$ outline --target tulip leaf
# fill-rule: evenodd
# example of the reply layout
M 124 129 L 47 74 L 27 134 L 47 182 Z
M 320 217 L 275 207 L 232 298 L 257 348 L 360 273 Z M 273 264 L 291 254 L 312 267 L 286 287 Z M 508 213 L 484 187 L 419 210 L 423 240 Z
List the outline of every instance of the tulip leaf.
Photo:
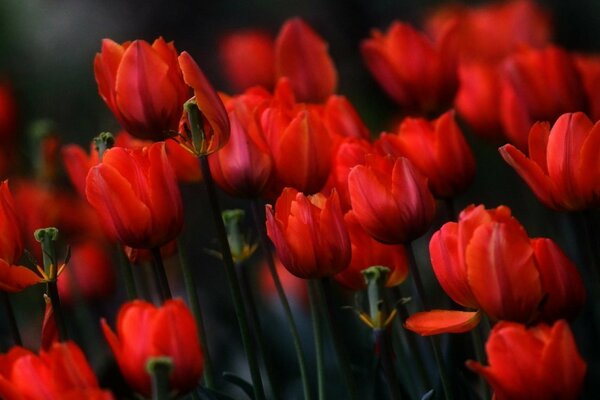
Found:
M 421 400 L 433 400 L 435 397 L 435 389 L 432 389 L 427 392 L 421 397 Z
M 254 399 L 254 389 L 252 385 L 247 381 L 237 375 L 230 372 L 223 372 L 222 377 L 227 381 L 237 386 L 248 395 L 250 399 Z

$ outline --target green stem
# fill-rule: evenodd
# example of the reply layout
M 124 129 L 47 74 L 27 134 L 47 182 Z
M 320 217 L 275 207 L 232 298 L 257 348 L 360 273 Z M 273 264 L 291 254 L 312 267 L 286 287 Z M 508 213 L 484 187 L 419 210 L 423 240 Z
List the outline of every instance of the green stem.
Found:
M 169 286 L 168 280 L 164 266 L 160 249 L 158 246 L 151 249 L 152 256 L 153 260 L 152 265 L 157 288 L 161 299 L 161 303 L 163 303 L 167 300 L 171 300 L 172 296 Z
M 356 384 L 352 376 L 350 364 L 346 351 L 342 343 L 342 336 L 338 328 L 338 324 L 333 322 L 334 317 L 333 310 L 333 300 L 331 296 L 332 289 L 327 279 L 324 278 L 316 282 L 316 287 L 318 291 L 317 299 L 319 302 L 319 308 L 325 312 L 325 323 L 330 333 L 334 349 L 341 375 L 351 400 L 358 400 Z
M 64 342 L 69 340 L 68 333 L 64 316 L 59 296 L 57 285 L 57 281 L 56 280 L 47 282 L 46 293 L 50 298 L 53 310 L 53 313 L 57 327 L 60 342 Z
M 442 386 L 446 400 L 453 400 L 454 396 L 450 385 L 450 381 L 446 370 L 439 346 L 439 344 L 436 337 L 430 336 L 429 338 L 433 351 L 434 356 L 438 369 Z
M 481 333 L 481 326 L 477 326 L 471 330 L 471 336 L 475 355 L 476 359 L 481 365 L 485 365 L 486 361 L 484 346 Z M 479 377 L 480 389 L 484 400 L 490 400 L 490 393 L 487 385 L 485 381 L 482 377 Z
M 204 383 L 208 389 L 216 389 L 214 369 L 208 343 L 202 312 L 196 287 L 193 269 L 189 265 L 187 258 L 184 251 L 184 245 L 181 240 L 178 240 L 178 246 L 183 280 L 191 310 L 196 322 L 199 339 L 203 349 L 204 367 Z
M 153 357 L 148 362 L 146 368 L 151 377 L 152 391 L 152 400 L 170 400 L 169 391 L 169 375 L 173 367 L 172 360 L 168 357 Z
M 132 268 L 131 264 L 121 245 L 117 243 L 116 248 L 117 248 L 117 252 L 119 271 L 124 283 L 126 291 L 127 296 L 127 300 L 131 301 L 139 297 L 136 286 Z
M 412 243 L 410 243 L 406 246 L 409 259 L 409 267 L 413 280 L 416 289 L 416 293 L 422 309 L 426 310 L 430 310 L 430 305 L 422 280 L 419 268 L 416 259 L 414 249 Z
M 9 329 L 10 329 L 14 344 L 18 346 L 22 346 L 22 341 L 15 315 L 14 310 L 11 304 L 10 299 L 8 295 L 4 290 L 0 290 L 0 295 L 2 298 L 2 302 L 4 305 L 9 325 Z
M 314 280 L 308 280 L 309 300 L 311 312 L 311 318 L 313 329 L 315 348 L 317 373 L 318 395 L 318 400 L 325 400 L 325 382 L 324 359 L 324 348 L 322 332 L 321 319 L 319 308 L 320 308 L 319 304 L 318 281 Z
M 207 157 L 204 155 L 200 155 L 200 162 L 214 222 L 218 238 L 220 242 L 225 272 L 229 285 L 236 316 L 238 321 L 243 344 L 247 357 L 253 385 L 254 392 L 256 400 L 261 400 L 265 399 L 264 391 L 260 374 L 256 352 L 250 333 L 246 311 L 242 299 L 240 286 L 235 272 L 233 260 L 225 228 L 222 217 L 220 206 L 218 202 L 216 191 L 210 170 Z
M 283 307 L 285 317 L 292 336 L 293 343 L 295 350 L 300 372 L 304 393 L 304 400 L 311 400 L 306 363 L 305 354 L 302 345 L 298 329 L 295 321 L 286 295 L 280 280 L 268 243 L 264 226 L 260 221 L 264 221 L 264 217 L 261 218 L 261 214 L 259 210 L 260 206 L 258 200 L 254 199 L 251 203 L 252 212 L 259 240 L 259 244 L 266 258 L 269 271 L 273 280 L 280 301 Z

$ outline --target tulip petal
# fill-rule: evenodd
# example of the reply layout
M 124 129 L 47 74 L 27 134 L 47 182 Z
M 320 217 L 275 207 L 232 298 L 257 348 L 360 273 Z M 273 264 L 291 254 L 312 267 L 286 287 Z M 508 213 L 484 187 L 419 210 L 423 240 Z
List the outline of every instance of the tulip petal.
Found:
M 445 333 L 461 333 L 470 331 L 477 326 L 481 318 L 481 312 L 452 311 L 448 310 L 430 310 L 432 311 L 420 312 L 411 315 L 405 322 L 406 328 L 423 336 L 435 335 Z
M 22 290 L 27 287 L 34 285 L 40 282 L 41 278 L 33 271 L 27 267 L 8 264 L 4 259 L 0 259 L 0 289 L 9 292 L 17 292 Z
M 96 54 L 94 61 L 94 72 L 96 81 L 98 86 L 98 90 L 101 97 L 109 107 L 114 114 L 119 118 L 121 113 L 116 106 L 116 94 L 115 87 L 118 67 L 125 51 L 125 47 L 109 39 L 103 39 L 101 53 Z

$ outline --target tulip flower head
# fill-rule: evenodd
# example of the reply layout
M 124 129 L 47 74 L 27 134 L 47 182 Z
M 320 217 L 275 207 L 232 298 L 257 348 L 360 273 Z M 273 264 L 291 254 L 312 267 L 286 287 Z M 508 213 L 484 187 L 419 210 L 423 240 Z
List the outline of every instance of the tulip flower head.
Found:
M 589 209 L 600 205 L 600 169 L 597 162 L 597 157 L 600 150 L 600 123 L 593 124 L 583 112 L 562 114 L 551 128 L 548 123 L 535 123 L 529 133 L 529 159 L 513 145 L 508 144 L 500 148 L 500 153 L 507 163 L 513 167 L 529 186 L 540 201 L 548 207 L 558 211 L 573 211 Z
M 268 204 L 266 225 L 268 235 L 275 247 L 277 255 L 285 267 L 295 276 L 306 279 L 332 276 L 347 268 L 351 255 L 350 241 L 343 218 L 338 197 L 334 190 L 328 198 L 319 193 L 308 197 L 292 188 L 285 188 L 277 200 L 274 209 Z
M 475 372 L 483 376 L 494 390 L 494 397 L 498 400 L 513 400 L 517 399 L 540 400 L 549 399 L 568 400 L 577 398 L 582 389 L 587 367 L 577 349 L 575 341 L 568 325 L 563 319 L 550 326 L 542 324 L 529 328 L 520 324 L 502 321 L 495 325 L 486 344 L 486 350 L 489 366 L 485 366 L 475 361 L 467 361 L 467 366 Z
M 86 181 L 86 195 L 89 202 L 96 211 L 108 232 L 110 237 L 115 237 L 126 246 L 137 248 L 150 248 L 162 246 L 175 238 L 181 230 L 183 222 L 183 209 L 175 175 L 169 163 L 165 149 L 165 145 L 161 142 L 142 149 L 128 149 L 115 147 L 105 152 L 102 162 L 90 169 Z
M 185 394 L 196 386 L 202 374 L 203 366 L 203 355 L 199 344 L 196 326 L 193 316 L 185 304 L 180 299 L 168 300 L 159 308 L 145 301 L 137 300 L 127 303 L 121 307 L 117 317 L 117 334 L 111 330 L 106 321 L 102 320 L 102 329 L 126 381 L 135 391 L 147 397 L 151 391 L 151 379 L 146 370 L 146 365 L 149 359 L 156 357 L 170 357 L 173 364 L 173 368 L 169 378 L 169 388 L 172 393 Z
M 167 42 L 162 38 L 158 38 L 151 45 L 143 40 L 137 40 L 120 45 L 109 39 L 103 39 L 101 52 L 97 54 L 94 63 L 94 70 L 99 94 L 125 130 L 136 137 L 151 140 L 162 140 L 170 136 L 177 129 L 182 110 L 183 103 L 190 97 L 188 87 L 184 81 L 177 60 L 177 52 L 172 42 Z

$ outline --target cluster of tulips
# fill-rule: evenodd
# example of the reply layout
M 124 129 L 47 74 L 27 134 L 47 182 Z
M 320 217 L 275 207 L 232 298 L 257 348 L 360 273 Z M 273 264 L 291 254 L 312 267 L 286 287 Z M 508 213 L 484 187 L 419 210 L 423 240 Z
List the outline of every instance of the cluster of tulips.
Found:
M 426 18 L 423 31 L 396 21 L 384 32 L 376 30 L 359 45 L 366 66 L 383 90 L 398 104 L 398 125 L 375 138 L 349 99 L 336 93 L 338 75 L 324 39 L 299 17 L 285 22 L 276 38 L 258 29 L 232 33 L 219 42 L 219 57 L 234 94 L 217 93 L 193 57 L 162 38 L 119 43 L 105 38 L 93 64 L 99 94 L 123 129 L 116 135 L 104 132 L 92 139 L 89 152 L 77 145 L 63 145 L 52 126 L 39 126 L 36 142 L 40 149 L 33 176 L 19 173 L 14 104 L 7 85 L 0 90 L 0 170 L 7 179 L 0 184 L 0 292 L 6 316 L 0 363 L 0 397 L 8 400 L 145 398 L 162 399 L 304 398 L 391 399 L 499 399 L 576 399 L 583 391 L 592 354 L 581 354 L 570 326 L 573 320 L 597 336 L 596 311 L 600 310 L 600 245 L 592 212 L 600 203 L 600 124 L 600 58 L 567 51 L 551 43 L 552 27 L 549 15 L 532 1 L 516 0 L 472 8 L 455 6 L 438 10 Z M 454 199 L 467 191 L 476 175 L 476 158 L 465 137 L 467 132 L 488 141 L 505 143 L 497 153 L 518 173 L 545 207 L 569 214 L 575 222 L 577 266 L 553 238 L 531 237 L 506 205 L 469 205 L 457 214 Z M 221 246 L 217 254 L 228 283 L 249 373 L 244 378 L 217 370 L 210 354 L 219 334 L 202 318 L 219 311 L 204 307 L 196 287 L 205 267 L 196 259 L 187 259 L 180 237 L 184 223 L 197 230 L 213 230 Z M 282 306 L 285 323 L 276 328 L 289 337 L 295 356 L 287 366 L 300 383 L 287 395 L 271 366 L 252 286 L 240 266 L 264 269 L 268 286 Z M 79 302 L 91 304 L 121 295 L 115 325 L 109 312 L 90 329 L 102 332 L 125 383 L 97 378 L 84 353 L 70 307 Z M 45 313 L 32 340 L 40 351 L 23 348 L 22 321 L 13 292 L 31 293 Z M 213 225 L 187 219 L 179 185 L 201 183 L 209 203 L 201 218 L 212 218 Z M 223 211 L 219 199 L 225 196 L 246 199 L 256 227 L 251 241 L 241 226 L 242 210 Z M 290 296 L 304 303 L 307 289 L 314 338 L 303 336 Z M 360 336 L 370 350 L 360 364 L 347 356 L 352 330 L 373 333 Z M 354 329 L 343 332 L 336 324 L 343 307 L 354 303 Z M 422 277 L 429 267 L 428 259 L 439 286 Z M 185 289 L 173 284 L 175 274 L 181 274 Z M 420 249 L 415 242 L 425 240 L 429 248 Z

